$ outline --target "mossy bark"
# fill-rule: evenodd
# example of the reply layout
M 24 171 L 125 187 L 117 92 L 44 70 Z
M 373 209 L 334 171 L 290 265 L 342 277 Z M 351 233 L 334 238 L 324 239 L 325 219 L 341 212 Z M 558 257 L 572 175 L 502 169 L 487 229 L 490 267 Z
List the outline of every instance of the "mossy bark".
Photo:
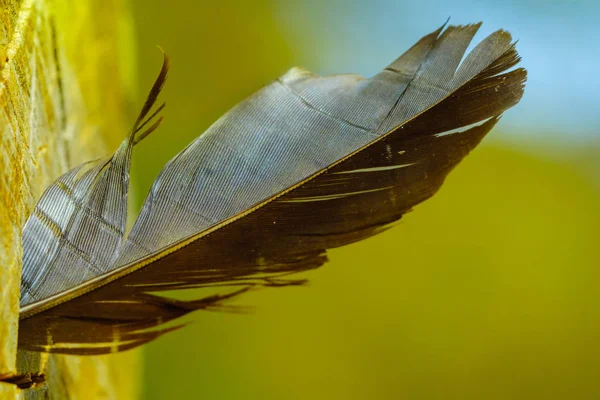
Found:
M 127 5 L 119 0 L 0 0 L 0 283 L 0 380 L 25 372 L 45 372 L 48 381 L 32 389 L 20 390 L 12 384 L 0 382 L 0 399 L 45 397 L 54 399 L 135 398 L 137 392 L 138 356 L 135 351 L 116 356 L 92 357 L 36 356 L 27 358 L 30 362 L 17 366 L 18 307 L 22 252 L 21 233 L 24 222 L 44 189 L 50 182 L 75 165 L 104 155 L 113 150 L 128 130 L 133 112 L 130 101 L 133 91 L 135 67 L 131 23 Z

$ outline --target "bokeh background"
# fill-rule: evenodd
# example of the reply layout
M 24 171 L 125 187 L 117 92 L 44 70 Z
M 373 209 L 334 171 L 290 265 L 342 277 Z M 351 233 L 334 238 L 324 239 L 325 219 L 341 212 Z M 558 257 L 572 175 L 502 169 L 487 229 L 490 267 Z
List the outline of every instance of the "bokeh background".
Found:
M 160 66 L 161 56 L 154 45 L 160 44 L 172 58 L 172 68 L 164 96 L 168 104 L 164 126 L 136 150 L 133 177 L 138 194 L 144 194 L 164 164 L 233 105 L 297 64 L 320 74 L 355 72 L 367 75 L 376 73 L 421 37 L 451 17 L 451 24 L 485 21 L 476 41 L 500 27 L 512 31 L 530 77 L 522 103 L 509 111 L 484 143 L 453 172 L 439 194 L 405 217 L 397 228 L 364 242 L 329 252 L 331 262 L 306 276 L 312 281 L 309 287 L 261 290 L 245 295 L 238 303 L 257 307 L 250 316 L 201 312 L 192 316 L 193 324 L 146 346 L 143 399 L 600 399 L 600 233 L 600 150 L 599 5 L 598 1 L 492 0 L 419 1 L 359 0 L 302 1 L 272 0 L 234 1 L 130 0 L 137 38 L 138 104 L 142 101 Z

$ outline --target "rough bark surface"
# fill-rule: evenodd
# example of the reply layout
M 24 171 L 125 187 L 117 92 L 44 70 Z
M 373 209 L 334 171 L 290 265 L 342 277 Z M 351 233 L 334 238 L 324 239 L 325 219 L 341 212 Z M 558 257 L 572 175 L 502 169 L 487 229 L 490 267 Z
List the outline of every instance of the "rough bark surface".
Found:
M 57 356 L 17 354 L 18 311 L 21 259 L 21 231 L 26 218 L 45 187 L 58 176 L 77 164 L 104 155 L 113 150 L 127 132 L 132 119 L 131 104 L 134 65 L 132 34 L 126 6 L 121 0 L 0 0 L 0 330 L 0 380 L 24 372 L 44 372 L 48 381 L 31 389 L 19 390 L 12 384 L 0 382 L 0 399 L 33 398 L 72 399 L 133 399 L 137 393 L 137 352 L 130 352 L 122 355 L 84 358 Z

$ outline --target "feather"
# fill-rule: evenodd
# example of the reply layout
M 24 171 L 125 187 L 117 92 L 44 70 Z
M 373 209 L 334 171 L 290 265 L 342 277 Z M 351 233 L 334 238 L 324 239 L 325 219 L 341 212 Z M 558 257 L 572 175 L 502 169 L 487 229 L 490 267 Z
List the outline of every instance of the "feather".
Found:
M 134 144 L 157 127 L 157 123 L 140 135 L 141 122 L 151 110 L 166 76 L 167 61 L 136 124 L 117 152 L 110 158 L 76 168 L 57 180 L 43 195 L 24 229 L 24 259 L 19 346 L 29 350 L 75 354 L 101 354 L 134 348 L 184 324 L 168 323 L 194 310 L 225 309 L 224 301 L 256 286 L 281 286 L 301 284 L 304 280 L 288 278 L 290 274 L 317 268 L 327 261 L 326 250 L 359 241 L 386 230 L 411 209 L 437 192 L 449 172 L 470 152 L 495 125 L 504 111 L 521 100 L 527 71 L 514 67 L 520 60 L 510 35 L 504 31 L 493 32 L 462 59 L 480 24 L 442 28 L 426 36 L 384 70 L 368 80 L 355 75 L 320 77 L 297 67 L 234 107 L 165 166 L 156 180 L 129 235 L 124 235 L 129 164 Z M 157 294 L 164 291 L 219 286 L 225 292 L 192 301 L 176 300 Z

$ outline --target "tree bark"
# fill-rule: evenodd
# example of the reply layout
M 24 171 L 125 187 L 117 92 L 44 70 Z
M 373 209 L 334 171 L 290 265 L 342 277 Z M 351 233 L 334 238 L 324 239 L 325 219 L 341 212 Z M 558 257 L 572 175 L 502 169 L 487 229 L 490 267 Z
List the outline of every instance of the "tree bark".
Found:
M 90 357 L 71 357 L 22 353 L 17 356 L 18 315 L 21 260 L 21 230 L 26 219 L 43 190 L 53 180 L 73 166 L 104 155 L 113 150 L 127 132 L 133 120 L 131 103 L 135 70 L 131 20 L 126 6 L 121 0 L 0 0 L 0 297 L 0 399 L 32 398 L 71 399 L 117 398 L 130 399 L 137 395 L 138 352 L 131 352 L 116 356 Z M 5 379 L 24 373 L 45 373 L 46 382 L 37 384 L 31 389 L 19 389 Z

